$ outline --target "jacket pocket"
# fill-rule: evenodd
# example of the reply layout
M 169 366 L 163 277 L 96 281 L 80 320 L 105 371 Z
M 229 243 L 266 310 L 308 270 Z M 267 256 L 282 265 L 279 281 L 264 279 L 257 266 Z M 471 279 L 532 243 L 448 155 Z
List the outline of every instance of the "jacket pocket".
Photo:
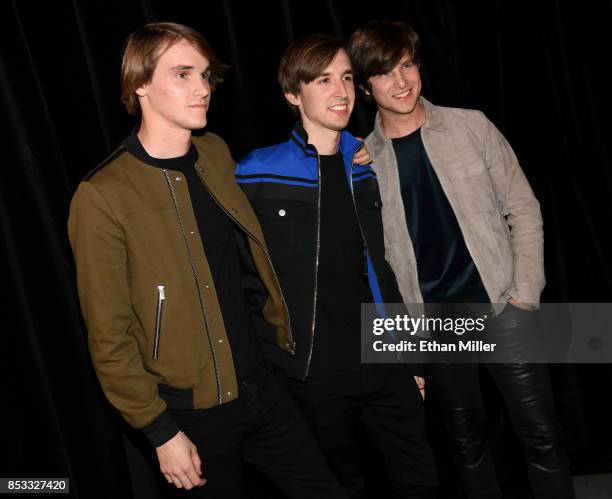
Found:
M 300 252 L 299 247 L 308 237 L 308 230 L 315 236 L 316 224 L 314 217 L 316 213 L 316 206 L 300 201 L 281 199 L 260 199 L 253 202 L 253 207 L 258 217 L 275 266 L 277 271 L 281 271 L 288 266 L 292 266 L 296 259 L 296 253 Z
M 157 300 L 155 320 L 154 331 L 153 354 L 153 360 L 157 361 L 159 359 L 160 347 L 160 339 L 161 335 L 163 314 L 165 303 L 166 298 L 165 293 L 165 285 L 157 285 Z
M 360 194 L 355 194 L 355 201 L 357 206 L 365 208 L 369 210 L 376 211 L 380 212 L 383 205 L 381 197 L 379 191 L 367 191 Z
M 474 156 L 473 161 L 467 161 L 459 163 L 455 166 L 451 180 L 453 189 L 457 191 L 461 205 L 465 211 L 474 212 L 482 212 L 493 211 L 497 209 L 497 203 L 496 198 L 488 172 L 485 165 L 479 156 Z
M 482 175 L 487 173 L 487 169 L 481 157 L 477 153 L 469 156 L 464 156 L 459 160 L 454 163 L 453 173 L 455 177 L 463 179 L 477 175 Z
M 260 199 L 256 200 L 252 200 L 253 207 L 257 214 L 272 218 L 279 220 L 286 220 L 295 217 L 302 217 L 307 216 L 309 207 L 307 203 L 300 201 L 281 199 Z

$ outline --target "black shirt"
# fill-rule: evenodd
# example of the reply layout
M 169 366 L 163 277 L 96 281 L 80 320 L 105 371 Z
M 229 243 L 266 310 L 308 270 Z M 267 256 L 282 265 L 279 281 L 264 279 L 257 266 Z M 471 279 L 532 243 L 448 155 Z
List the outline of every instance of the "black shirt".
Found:
M 442 188 L 425 150 L 422 140 L 420 128 L 409 135 L 392 140 L 393 145 L 398 164 L 400 183 L 407 224 L 415 252 L 420 288 L 425 302 L 433 303 L 452 302 L 489 302 L 488 296 L 466 245 L 455 215 Z
M 197 157 L 197 151 L 193 145 L 185 156 L 167 159 L 152 158 L 143 147 L 135 133 L 124 142 L 127 149 L 137 157 L 150 165 L 183 173 L 187 182 L 194 213 L 215 287 L 232 353 L 235 371 L 238 380 L 244 379 L 254 371 L 263 359 L 251 322 L 249 309 L 242 284 L 242 265 L 239 254 L 236 237 L 243 237 L 239 229 L 217 204 L 201 180 L 195 168 Z M 203 335 L 202 341 L 207 341 Z
M 342 156 L 338 154 L 328 156 L 320 155 L 321 178 L 320 182 L 321 196 L 320 242 L 317 289 L 317 305 L 314 343 L 309 375 L 313 375 L 337 371 L 358 369 L 361 363 L 360 348 L 360 329 L 361 303 L 367 303 L 372 301 L 370 290 L 364 274 L 364 243 L 359 226 Z

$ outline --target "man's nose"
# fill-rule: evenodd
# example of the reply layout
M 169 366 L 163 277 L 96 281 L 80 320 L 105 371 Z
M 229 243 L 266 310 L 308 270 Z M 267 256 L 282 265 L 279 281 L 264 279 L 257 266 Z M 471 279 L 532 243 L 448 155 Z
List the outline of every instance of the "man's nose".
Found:
M 397 71 L 393 73 L 393 82 L 396 87 L 400 88 L 404 88 L 407 84 L 405 79 L 400 71 Z
M 194 93 L 196 95 L 200 97 L 205 98 L 210 94 L 210 85 L 208 81 L 209 80 L 199 79 L 195 86 Z
M 343 80 L 339 80 L 336 85 L 335 91 L 334 93 L 336 97 L 336 98 L 340 99 L 345 100 L 348 98 L 348 94 L 345 83 Z

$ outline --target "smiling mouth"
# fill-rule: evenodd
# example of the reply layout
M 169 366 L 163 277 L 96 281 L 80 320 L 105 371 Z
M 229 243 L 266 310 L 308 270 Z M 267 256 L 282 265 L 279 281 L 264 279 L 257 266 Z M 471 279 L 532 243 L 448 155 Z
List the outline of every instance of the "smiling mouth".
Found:
M 393 95 L 394 98 L 400 99 L 404 98 L 408 96 L 412 93 L 412 88 L 410 88 L 403 92 Z
M 334 112 L 343 112 L 347 111 L 348 107 L 348 105 L 346 104 L 339 104 L 328 108 L 328 109 Z

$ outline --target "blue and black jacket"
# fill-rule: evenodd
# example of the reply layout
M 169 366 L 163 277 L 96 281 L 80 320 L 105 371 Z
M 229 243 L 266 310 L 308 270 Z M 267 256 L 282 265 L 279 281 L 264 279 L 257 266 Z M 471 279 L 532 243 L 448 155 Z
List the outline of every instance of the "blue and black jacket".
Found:
M 289 312 L 292 332 L 295 343 L 294 357 L 279 352 L 275 345 L 275 331 L 262 324 L 257 325 L 267 359 L 291 378 L 303 379 L 307 376 L 313 346 L 316 318 L 319 249 L 320 245 L 321 196 L 319 187 L 320 165 L 318 153 L 308 142 L 307 134 L 299 121 L 288 141 L 274 146 L 254 150 L 237 165 L 236 178 L 252 205 L 260 221 L 264 234 Z M 352 158 L 363 143 L 344 130 L 340 137 L 340 151 L 345 164 L 347 179 L 351 188 L 358 220 L 364 239 L 364 251 L 363 270 L 379 315 L 385 316 L 383 302 L 401 303 L 402 299 L 392 270 L 386 262 L 381 211 L 382 204 L 375 173 L 369 165 L 355 165 Z

